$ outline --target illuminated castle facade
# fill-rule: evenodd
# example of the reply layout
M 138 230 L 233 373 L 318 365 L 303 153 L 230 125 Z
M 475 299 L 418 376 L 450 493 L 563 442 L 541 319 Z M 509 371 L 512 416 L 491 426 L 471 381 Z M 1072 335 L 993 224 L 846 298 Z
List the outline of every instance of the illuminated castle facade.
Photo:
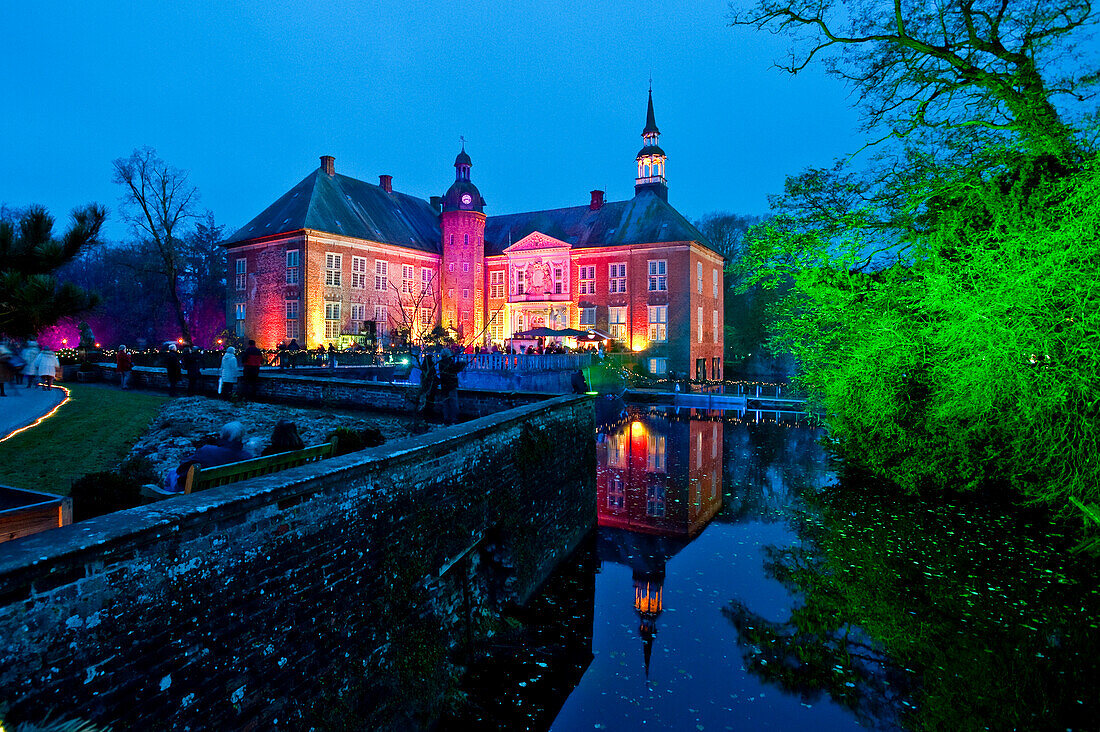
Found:
M 659 375 L 672 370 L 699 378 L 721 378 L 723 344 L 723 258 L 711 248 L 703 235 L 668 203 L 665 154 L 661 147 L 650 94 L 642 147 L 636 157 L 635 195 L 629 200 L 605 203 L 603 191 L 593 190 L 588 205 L 486 217 L 484 199 L 471 178 L 472 160 L 463 148 L 455 160 L 455 181 L 444 195 L 426 200 L 392 190 L 392 176 L 380 175 L 378 186 L 335 173 L 335 159 L 323 155 L 320 167 L 228 239 L 228 317 L 238 333 L 268 348 L 291 339 L 310 347 L 369 334 L 384 344 L 398 334 L 410 334 L 414 340 L 441 325 L 464 344 L 503 344 L 516 333 L 542 327 L 602 331 L 641 355 L 648 370 Z

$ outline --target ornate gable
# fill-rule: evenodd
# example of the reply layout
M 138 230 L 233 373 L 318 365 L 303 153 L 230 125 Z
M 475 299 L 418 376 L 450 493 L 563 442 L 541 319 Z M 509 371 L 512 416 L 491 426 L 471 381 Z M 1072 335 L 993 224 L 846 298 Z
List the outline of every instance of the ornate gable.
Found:
M 537 231 L 535 231 L 509 246 L 504 249 L 504 253 L 511 255 L 517 254 L 523 252 L 532 252 L 541 250 L 558 249 L 562 248 L 571 249 L 571 244 L 554 238 Z

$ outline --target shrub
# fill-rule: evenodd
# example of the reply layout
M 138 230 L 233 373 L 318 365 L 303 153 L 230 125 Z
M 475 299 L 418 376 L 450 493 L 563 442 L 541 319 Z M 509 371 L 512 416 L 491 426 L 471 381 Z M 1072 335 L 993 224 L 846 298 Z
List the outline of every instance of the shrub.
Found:
M 106 471 L 87 474 L 73 482 L 71 492 L 73 503 L 73 521 L 79 521 L 141 505 L 140 483 L 131 474 L 125 475 L 118 472 Z

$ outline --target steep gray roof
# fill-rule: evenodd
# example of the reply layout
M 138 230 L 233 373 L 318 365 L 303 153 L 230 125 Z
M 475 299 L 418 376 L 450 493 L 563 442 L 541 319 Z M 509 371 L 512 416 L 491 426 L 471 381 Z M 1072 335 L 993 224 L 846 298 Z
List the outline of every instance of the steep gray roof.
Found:
M 224 242 L 229 245 L 264 236 L 303 229 L 310 229 L 343 235 L 435 253 L 439 253 L 441 237 L 438 216 L 427 201 L 399 192 L 388 193 L 380 187 L 340 174 L 330 176 L 318 168 Z
M 598 210 L 592 211 L 589 206 L 583 206 L 489 217 L 485 226 L 486 256 L 499 255 L 509 245 L 536 231 L 569 243 L 574 248 L 628 245 L 667 242 L 695 241 L 709 248 L 714 249 L 704 236 L 668 203 L 649 191 L 643 191 L 630 200 L 606 203 Z
M 334 233 L 438 254 L 442 251 L 439 216 L 427 201 L 399 192 L 388 193 L 381 187 L 339 174 L 330 177 L 318 168 L 224 242 L 229 246 L 259 237 L 304 229 Z M 630 200 L 606 203 L 597 211 L 581 206 L 487 217 L 485 233 L 486 255 L 499 255 L 509 245 L 536 231 L 569 243 L 575 248 L 687 241 L 694 241 L 713 249 L 704 236 L 668 203 L 649 191 L 642 191 Z

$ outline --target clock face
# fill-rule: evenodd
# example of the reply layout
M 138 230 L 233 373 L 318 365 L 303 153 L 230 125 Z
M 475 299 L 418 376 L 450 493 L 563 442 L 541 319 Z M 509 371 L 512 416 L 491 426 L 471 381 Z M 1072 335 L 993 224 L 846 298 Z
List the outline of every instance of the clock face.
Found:
M 470 205 L 473 201 L 471 194 L 467 193 L 462 195 L 461 200 L 464 205 Z

